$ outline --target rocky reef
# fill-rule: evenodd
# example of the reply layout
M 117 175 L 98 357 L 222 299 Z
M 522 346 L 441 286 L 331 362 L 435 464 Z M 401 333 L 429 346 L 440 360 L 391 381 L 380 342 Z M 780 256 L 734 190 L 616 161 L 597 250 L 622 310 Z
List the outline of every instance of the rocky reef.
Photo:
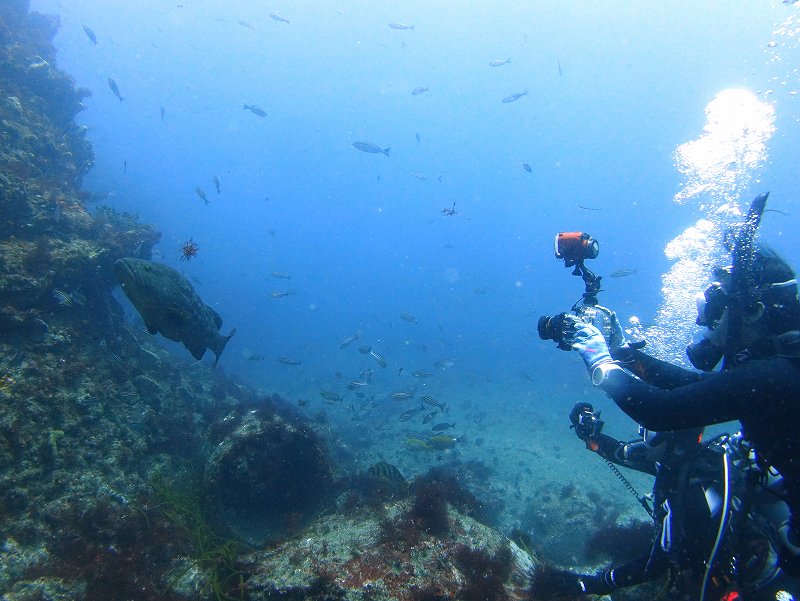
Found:
M 491 529 L 452 508 L 447 511 L 448 534 L 441 536 L 426 532 L 408 517 L 414 502 L 410 499 L 390 504 L 382 512 L 361 514 L 349 518 L 335 514 L 319 520 L 300 537 L 296 537 L 268 551 L 253 552 L 243 557 L 243 564 L 250 574 L 245 586 L 249 599 L 307 599 L 398 600 L 403 601 L 461 599 L 468 601 L 510 601 L 527 598 L 533 564 L 530 555 Z
M 88 212 L 81 180 L 94 161 L 91 145 L 74 119 L 89 91 L 76 88 L 73 80 L 57 68 L 52 39 L 58 27 L 58 19 L 29 12 L 27 1 L 0 2 L 0 333 L 0 588 L 4 599 L 51 599 L 167 598 L 161 575 L 192 542 L 157 508 L 160 498 L 152 483 L 156 473 L 168 473 L 174 478 L 198 472 L 193 466 L 205 456 L 208 425 L 248 396 L 244 388 L 198 366 L 183 366 L 172 360 L 151 337 L 127 325 L 113 295 L 113 261 L 126 255 L 146 258 L 161 233 L 133 216 L 102 208 Z
M 87 129 L 77 126 L 73 118 L 82 108 L 82 101 L 90 91 L 76 88 L 71 78 L 57 69 L 51 40 L 59 26 L 56 18 L 27 12 L 27 2 L 9 1 L 0 6 L 0 193 L 0 328 L 7 343 L 39 337 L 66 339 L 76 327 L 99 336 L 109 334 L 109 323 L 114 309 L 107 294 L 114 276 L 111 267 L 116 259 L 137 252 L 144 256 L 161 235 L 149 225 L 139 224 L 134 216 L 102 211 L 90 216 L 84 203 L 87 195 L 81 190 L 82 177 L 93 165 L 93 150 L 85 137 Z M 57 289 L 68 295 L 61 300 L 72 310 L 58 312 L 58 299 L 52 296 Z M 75 291 L 81 296 L 68 296 Z

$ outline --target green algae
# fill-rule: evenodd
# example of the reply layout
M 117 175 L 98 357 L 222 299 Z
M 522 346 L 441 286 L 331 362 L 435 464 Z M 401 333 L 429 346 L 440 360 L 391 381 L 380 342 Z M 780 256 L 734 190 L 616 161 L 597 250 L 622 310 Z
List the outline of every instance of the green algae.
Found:
M 245 574 L 238 567 L 242 546 L 239 541 L 217 535 L 204 515 L 201 500 L 199 483 L 187 482 L 180 484 L 174 481 L 168 481 L 162 471 L 157 471 L 151 480 L 151 484 L 159 503 L 158 508 L 165 518 L 187 536 L 192 550 L 191 556 L 200 570 L 205 574 L 208 590 L 217 601 L 233 601 L 244 598 L 243 582 Z M 173 587 L 186 575 L 185 570 L 173 578 L 169 586 Z M 231 591 L 238 591 L 238 595 L 233 595 Z

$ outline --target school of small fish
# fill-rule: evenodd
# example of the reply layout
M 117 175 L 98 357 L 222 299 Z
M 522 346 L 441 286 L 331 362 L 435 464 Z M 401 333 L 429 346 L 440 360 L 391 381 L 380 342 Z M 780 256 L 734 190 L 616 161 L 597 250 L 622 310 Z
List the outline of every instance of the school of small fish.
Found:
M 406 437 L 406 448 L 413 451 L 439 451 L 451 449 L 460 438 L 444 433 L 457 428 L 456 422 L 442 421 L 429 426 L 437 418 L 442 419 L 449 411 L 447 403 L 438 400 L 427 391 L 445 394 L 438 380 L 457 364 L 455 359 L 445 357 L 424 365 L 405 365 L 410 362 L 400 351 L 427 352 L 428 345 L 409 336 L 384 354 L 380 337 L 374 337 L 363 344 L 353 345 L 365 335 L 359 330 L 343 336 L 337 343 L 340 352 L 350 352 L 356 348 L 361 367 L 349 374 L 345 369 L 335 371 L 331 381 L 320 388 L 319 395 L 324 402 L 346 408 L 356 416 L 372 406 L 404 407 L 396 416 L 398 423 L 417 423 L 428 428 L 429 432 L 411 434 Z M 51 295 L 56 306 L 66 310 L 74 310 L 87 304 L 89 300 L 78 290 L 53 289 Z M 364 154 L 391 157 L 392 146 L 362 139 L 349 142 L 352 148 Z M 369 473 L 382 480 L 405 483 L 404 479 L 395 466 L 380 461 L 369 469 Z M 240 33 L 246 36 L 263 34 L 266 24 L 254 15 L 253 20 L 235 19 L 238 26 L 254 34 Z M 397 21 L 386 24 L 402 38 L 409 41 L 415 37 L 416 24 Z M 422 330 L 422 321 L 412 312 L 400 311 L 396 314 L 408 332 Z M 272 364 L 303 370 L 306 352 L 300 358 L 283 354 L 273 359 Z M 244 111 L 269 124 L 269 111 L 258 104 L 240 101 Z M 506 72 L 513 72 L 514 66 L 511 55 L 482 63 L 492 68 L 506 67 Z M 268 298 L 282 299 L 299 295 L 295 288 L 280 288 L 264 293 Z M 502 96 L 502 104 L 514 103 L 530 95 L 527 88 Z M 428 84 L 410 88 L 410 95 L 415 97 L 430 94 L 433 101 L 435 93 Z M 122 103 L 125 99 L 116 80 L 108 75 L 107 82 L 111 93 Z M 290 26 L 291 20 L 277 13 L 271 12 L 266 15 L 277 25 Z M 98 46 L 98 35 L 87 24 L 83 24 L 83 32 L 93 46 Z M 248 352 L 242 357 L 252 363 L 266 362 L 267 354 Z M 610 274 L 613 279 L 637 274 L 636 268 L 620 268 Z M 211 202 L 202 185 L 194 186 L 195 195 L 207 206 Z M 218 175 L 207 174 L 217 195 L 222 195 L 222 182 Z M 291 280 L 293 275 L 273 269 L 268 276 L 273 280 Z M 447 207 L 440 212 L 446 216 L 457 216 L 454 199 L 448 199 Z M 49 67 L 49 63 L 40 57 L 33 57 L 32 69 Z M 405 171 L 421 182 L 429 182 L 428 177 L 419 171 Z M 527 162 L 520 162 L 525 172 L 533 174 L 533 167 Z M 422 136 L 418 131 L 414 136 L 417 150 L 421 147 Z M 163 104 L 159 108 L 160 121 L 165 122 L 166 108 Z M 310 404 L 310 400 L 306 398 L 296 401 L 299 408 Z M 431 176 L 441 183 L 445 174 Z M 484 289 L 475 288 L 475 294 L 485 294 Z M 558 61 L 558 76 L 562 75 L 562 66 Z M 268 229 L 266 234 L 275 237 L 274 230 Z M 255 120 L 253 127 L 260 127 L 262 122 Z M 104 36 L 103 43 L 112 40 Z M 137 98 L 135 88 L 131 98 Z M 124 160 L 125 173 L 128 165 Z

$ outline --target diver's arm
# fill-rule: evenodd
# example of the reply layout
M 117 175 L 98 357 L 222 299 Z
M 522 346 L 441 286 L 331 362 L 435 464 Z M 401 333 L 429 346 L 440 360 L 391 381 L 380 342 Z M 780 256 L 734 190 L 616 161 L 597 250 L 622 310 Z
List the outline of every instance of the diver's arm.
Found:
M 649 448 L 641 438 L 628 442 L 623 442 L 602 433 L 604 423 L 600 418 L 600 412 L 595 412 L 592 404 L 580 401 L 574 405 L 569 417 L 577 437 L 585 443 L 587 449 L 597 453 L 607 461 L 653 475 L 656 473 L 656 460 L 649 456 Z
M 669 566 L 666 556 L 661 552 L 652 557 L 643 557 L 613 569 L 605 570 L 593 575 L 584 575 L 579 577 L 578 582 L 582 593 L 600 595 L 606 595 L 617 589 L 632 586 L 653 580 L 666 572 Z
M 646 452 L 646 446 L 641 439 L 625 442 L 621 441 L 600 432 L 590 440 L 586 440 L 587 448 L 595 452 L 603 458 L 618 465 L 653 475 L 656 475 L 656 466 L 655 461 L 648 459 Z
M 622 369 L 616 368 L 608 370 L 607 375 L 599 385 L 627 415 L 646 428 L 655 431 L 686 429 L 731 421 L 753 411 L 752 402 L 778 404 L 789 390 L 797 390 L 800 385 L 800 373 L 788 360 L 773 359 L 758 361 L 752 361 L 727 371 L 708 374 L 691 383 L 671 389 L 661 389 L 632 376 Z
M 652 385 L 664 389 L 671 389 L 689 384 L 702 379 L 703 375 L 695 372 L 652 357 L 640 351 L 627 347 L 611 350 L 612 359 L 617 360 L 621 366 L 630 371 L 639 378 Z

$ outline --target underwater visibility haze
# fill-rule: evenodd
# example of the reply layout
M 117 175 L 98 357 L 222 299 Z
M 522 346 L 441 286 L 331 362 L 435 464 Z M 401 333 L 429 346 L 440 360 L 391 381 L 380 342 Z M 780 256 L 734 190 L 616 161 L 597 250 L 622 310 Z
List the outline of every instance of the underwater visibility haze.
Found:
M 601 409 L 612 435 L 633 437 L 637 426 L 592 386 L 578 357 L 538 338 L 537 320 L 570 309 L 583 292 L 583 282 L 553 256 L 557 232 L 586 231 L 600 242 L 600 255 L 587 265 L 604 280 L 599 300 L 627 321 L 635 316 L 654 354 L 685 364 L 685 346 L 698 336 L 694 298 L 729 259 L 721 241 L 759 192 L 771 192 L 758 236 L 799 268 L 800 7 L 786 1 L 560 2 L 208 1 L 32 0 L 29 10 L 58 18 L 52 53 L 7 50 L 3 62 L 22 61 L 11 73 L 63 73 L 88 92 L 72 124 L 53 122 L 51 135 L 80 129 L 92 152 L 72 179 L 91 241 L 112 239 L 76 277 L 48 279 L 47 306 L 31 316 L 49 327 L 5 334 L 0 392 L 18 399 L 23 380 L 45 387 L 44 367 L 25 375 L 45 346 L 51 363 L 98 355 L 113 363 L 90 384 L 47 380 L 64 394 L 56 415 L 45 391 L 26 387 L 26 409 L 4 409 L 3 511 L 8 512 L 0 590 L 27 599 L 39 574 L 51 599 L 60 581 L 66 598 L 115 598 L 108 590 L 127 590 L 125 598 L 266 598 L 274 589 L 323 599 L 332 586 L 406 600 L 410 590 L 434 591 L 432 568 L 412 552 L 388 554 L 398 562 L 416 561 L 416 572 L 388 576 L 372 551 L 393 537 L 419 550 L 432 535 L 459 547 L 449 555 L 466 575 L 477 565 L 503 583 L 501 540 L 509 535 L 537 560 L 568 566 L 600 565 L 582 549 L 585 529 L 647 517 L 616 476 L 588 454 L 569 428 L 569 410 L 581 399 Z M 144 307 L 112 277 L 116 259 L 159 263 L 160 285 L 147 274 L 135 285 L 164 293 L 156 306 Z M 75 233 L 57 200 L 45 206 L 44 225 L 29 240 L 52 250 Z M 20 34 L 27 3 L 8 0 L 2 44 L 37 49 L 43 36 Z M 445 490 L 488 551 L 477 558 L 436 504 Z M 416 489 L 416 532 L 399 531 L 397 501 Z M 23 238 L 25 212 L 5 213 L 3 238 Z M 83 322 L 55 347 L 56 323 L 84 313 Z M 48 111 L 9 84 L 3 91 L 33 113 Z M 40 402 L 41 433 L 27 433 L 20 421 Z M 118 574 L 150 574 L 152 584 L 140 590 Z M 29 508 L 47 496 L 56 525 Z M 95 458 L 61 456 L 63 445 L 83 449 L 86 444 Z M 85 481 L 58 497 L 56 477 Z M 430 594 L 470 598 L 463 583 Z M 101 441 L 90 434 L 106 419 L 115 424 Z M 646 492 L 651 479 L 635 474 L 629 482 Z M 366 535 L 368 520 L 385 537 L 377 543 Z M 129 563 L 121 563 L 106 550 L 116 544 Z M 164 557 L 152 549 L 174 538 Z M 292 569 L 311 576 L 292 582 Z M 12 177 L 34 177 L 19 167 Z

